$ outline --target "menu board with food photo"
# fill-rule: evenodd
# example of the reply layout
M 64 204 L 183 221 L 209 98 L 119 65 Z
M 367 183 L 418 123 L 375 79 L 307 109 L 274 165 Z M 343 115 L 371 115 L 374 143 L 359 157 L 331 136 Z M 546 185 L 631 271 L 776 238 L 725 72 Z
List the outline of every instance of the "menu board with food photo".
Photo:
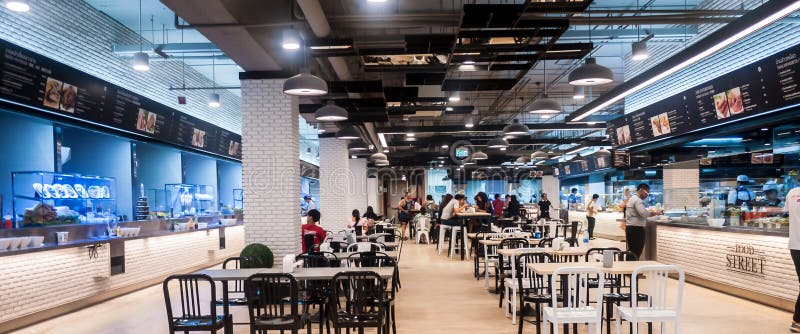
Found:
M 60 81 L 53 78 L 47 78 L 44 94 L 43 101 L 43 105 L 47 107 L 55 109 L 59 109 L 60 102 L 63 83 Z
M 617 139 L 618 144 L 621 145 L 625 145 L 631 143 L 631 137 L 630 126 L 628 125 L 624 125 L 616 129 Z
M 202 130 L 195 128 L 193 130 L 192 141 L 191 145 L 197 147 L 201 148 L 205 147 L 205 138 L 206 132 Z
M 239 155 L 239 151 L 240 143 L 232 140 L 229 141 L 228 155 L 233 156 L 237 156 Z
M 666 112 L 655 116 L 650 117 L 650 121 L 652 129 L 653 135 L 655 137 L 671 133 L 671 129 L 668 115 Z
M 156 113 L 140 108 L 139 109 L 137 118 L 136 129 L 150 134 L 154 134 L 158 117 Z

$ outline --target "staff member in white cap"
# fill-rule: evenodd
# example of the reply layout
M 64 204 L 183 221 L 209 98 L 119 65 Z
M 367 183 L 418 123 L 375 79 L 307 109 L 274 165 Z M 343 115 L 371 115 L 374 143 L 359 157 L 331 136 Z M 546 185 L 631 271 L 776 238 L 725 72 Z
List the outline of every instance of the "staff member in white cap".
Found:
M 741 206 L 745 204 L 752 207 L 754 202 L 756 198 L 755 193 L 750 189 L 746 186 L 749 184 L 749 177 L 746 175 L 738 175 L 737 178 L 737 186 L 729 191 L 727 199 L 727 204 L 734 206 Z

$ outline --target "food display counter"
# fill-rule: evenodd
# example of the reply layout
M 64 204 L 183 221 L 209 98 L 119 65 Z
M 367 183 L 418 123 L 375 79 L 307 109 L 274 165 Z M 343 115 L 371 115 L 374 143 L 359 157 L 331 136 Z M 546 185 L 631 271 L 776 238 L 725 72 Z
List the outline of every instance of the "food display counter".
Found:
M 107 224 L 92 223 L 35 227 L 6 230 L 0 230 L 0 245 L 7 247 L 0 252 L 0 280 L 5 298 L 0 309 L 0 332 L 4 332 L 72 311 L 100 301 L 108 299 L 158 283 L 168 275 L 183 272 L 189 272 L 214 265 L 231 256 L 236 256 L 244 246 L 244 228 L 241 217 L 231 216 L 199 217 L 194 228 L 189 228 L 189 219 L 134 221 L 120 224 L 123 237 L 107 236 Z M 28 247 L 9 249 L 6 239 L 25 239 Z M 32 236 L 44 236 L 43 244 L 35 247 L 31 244 Z M 69 236 L 65 242 L 58 242 L 57 232 L 67 232 Z M 176 230 L 172 226 L 187 223 Z

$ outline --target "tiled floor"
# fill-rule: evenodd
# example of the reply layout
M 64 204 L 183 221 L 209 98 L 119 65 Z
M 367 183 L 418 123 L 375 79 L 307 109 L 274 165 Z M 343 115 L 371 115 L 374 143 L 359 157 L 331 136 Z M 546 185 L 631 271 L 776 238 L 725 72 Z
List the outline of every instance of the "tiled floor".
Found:
M 399 293 L 397 302 L 398 332 L 403 334 L 428 333 L 464 333 L 481 334 L 485 333 L 510 334 L 517 333 L 517 329 L 497 306 L 498 296 L 487 292 L 482 281 L 471 278 L 472 262 L 448 260 L 445 256 L 436 255 L 432 245 L 416 245 L 409 242 L 404 249 L 400 263 L 403 288 Z M 57 333 L 62 334 L 83 333 L 167 333 L 163 297 L 159 285 L 96 305 L 92 307 L 23 329 L 14 333 Z M 786 333 L 792 315 L 788 313 L 691 285 L 687 285 L 684 294 L 684 298 L 681 333 L 762 333 L 766 334 Z M 246 311 L 240 309 L 234 314 L 238 321 L 243 320 Z M 249 333 L 247 326 L 237 326 L 235 333 Z M 607 245 L 612 242 L 599 239 L 592 243 Z M 526 325 L 525 333 L 535 333 L 532 326 Z M 587 333 L 583 327 L 579 333 Z

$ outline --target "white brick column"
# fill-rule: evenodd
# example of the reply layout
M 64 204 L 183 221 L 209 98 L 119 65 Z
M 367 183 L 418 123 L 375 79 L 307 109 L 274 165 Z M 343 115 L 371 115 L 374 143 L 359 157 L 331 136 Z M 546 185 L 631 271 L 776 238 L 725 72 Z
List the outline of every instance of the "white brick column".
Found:
M 322 214 L 321 223 L 326 230 L 336 231 L 345 228 L 349 221 L 352 209 L 349 198 L 352 191 L 352 178 L 350 172 L 350 164 L 347 145 L 349 141 L 338 139 L 334 137 L 320 138 L 319 156 L 320 160 L 320 210 Z
M 245 236 L 246 243 L 262 243 L 270 247 L 275 257 L 275 265 L 280 265 L 282 257 L 287 254 L 296 254 L 300 252 L 300 219 L 299 198 L 300 194 L 298 102 L 296 98 L 282 93 L 283 79 L 248 79 L 242 81 L 242 148 Z
M 351 182 L 350 192 L 348 196 L 350 209 L 358 209 L 361 214 L 365 212 L 368 205 L 367 184 L 367 160 L 362 158 L 363 159 L 351 159 L 349 162 L 349 166 L 351 178 Z
M 699 160 L 690 161 L 670 164 L 663 168 L 663 184 L 664 194 L 663 203 L 664 209 L 683 209 L 687 207 L 699 207 L 698 193 L 699 191 Z

